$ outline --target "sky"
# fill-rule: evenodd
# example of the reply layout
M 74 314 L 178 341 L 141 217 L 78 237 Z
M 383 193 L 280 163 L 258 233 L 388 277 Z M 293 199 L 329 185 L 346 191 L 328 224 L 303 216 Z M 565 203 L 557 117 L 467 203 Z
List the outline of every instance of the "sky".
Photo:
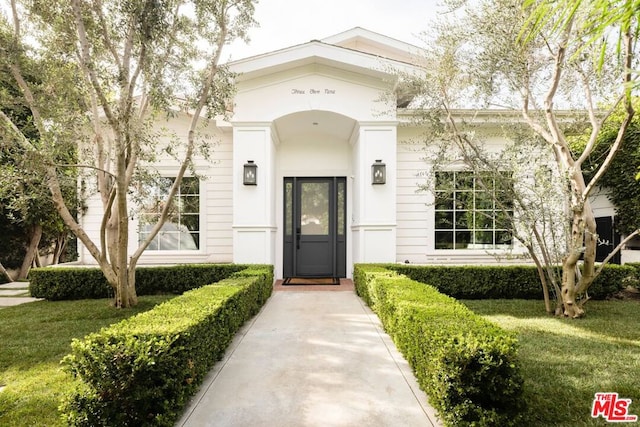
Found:
M 429 24 L 437 15 L 443 11 L 442 0 L 259 0 L 255 12 L 254 17 L 259 24 L 259 28 L 253 28 L 249 33 L 251 40 L 249 46 L 242 42 L 233 44 L 226 49 L 222 59 L 236 60 L 331 36 L 355 27 L 361 27 L 408 43 L 423 46 L 420 35 L 423 31 L 428 30 Z

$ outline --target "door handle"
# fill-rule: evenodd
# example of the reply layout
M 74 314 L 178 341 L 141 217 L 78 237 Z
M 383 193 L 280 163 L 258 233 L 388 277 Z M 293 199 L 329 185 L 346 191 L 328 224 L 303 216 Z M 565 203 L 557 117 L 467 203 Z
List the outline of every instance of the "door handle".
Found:
M 296 249 L 300 250 L 300 243 L 301 233 L 301 229 L 302 228 L 298 227 L 296 229 Z

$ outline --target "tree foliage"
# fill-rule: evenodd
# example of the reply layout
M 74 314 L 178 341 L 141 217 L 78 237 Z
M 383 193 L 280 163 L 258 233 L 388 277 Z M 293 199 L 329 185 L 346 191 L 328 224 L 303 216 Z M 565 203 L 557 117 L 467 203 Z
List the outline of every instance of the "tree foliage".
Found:
M 2 129 L 23 158 L 33 158 L 32 163 L 40 165 L 56 208 L 64 221 L 96 260 L 114 290 L 116 307 L 127 307 L 137 303 L 134 270 L 141 254 L 162 227 L 185 172 L 193 166 L 193 156 L 200 151 L 206 152 L 207 141 L 201 137 L 201 117 L 212 118 L 225 113 L 233 88 L 232 76 L 220 63 L 222 47 L 233 39 L 246 36 L 245 30 L 253 24 L 253 2 L 249 0 L 115 0 L 27 1 L 11 0 L 10 12 L 0 21 L 1 63 L 13 80 L 30 111 L 33 125 L 39 136 L 39 147 L 35 145 L 8 114 L 0 114 Z M 163 152 L 178 163 L 175 180 L 158 221 L 142 244 L 131 255 L 128 250 L 130 202 L 140 180 L 155 173 L 148 168 Z M 99 239 L 95 242 L 74 216 L 63 197 L 61 165 L 56 154 L 61 147 L 77 147 L 79 164 L 74 164 L 87 191 L 95 191 L 102 202 L 103 213 Z M 171 114 L 176 106 L 188 111 L 192 118 L 188 134 L 179 136 L 161 131 L 154 124 L 164 114 Z M 28 64 L 36 58 L 39 65 L 39 82 L 29 82 L 25 77 Z
M 34 259 L 38 264 L 40 251 L 47 255 L 53 255 L 53 261 L 57 262 L 67 243 L 69 232 L 54 206 L 51 195 L 47 188 L 42 167 L 24 147 L 18 144 L 7 134 L 3 134 L 0 144 L 0 233 L 7 239 L 0 251 L 0 259 L 5 267 L 19 270 L 15 278 L 7 275 L 7 279 L 25 279 Z M 7 67 L 3 65 L 0 69 L 0 108 L 10 119 L 36 149 L 41 149 L 39 134 L 33 123 L 33 117 L 16 83 L 11 77 Z M 72 170 L 61 168 L 59 172 L 62 191 L 65 201 L 72 211 L 76 212 L 76 173 Z M 54 159 L 60 163 L 67 164 L 74 162 L 76 151 L 74 146 L 60 144 L 58 148 L 52 152 Z M 42 79 L 38 75 L 38 61 L 30 61 L 23 64 L 25 80 L 35 86 L 42 84 Z
M 617 231 L 624 235 L 633 234 L 640 226 L 640 211 L 638 207 L 640 203 L 640 183 L 637 179 L 636 172 L 640 167 L 640 120 L 636 116 L 628 128 L 621 145 L 609 168 L 602 177 L 600 185 L 605 191 L 607 196 L 615 208 L 616 219 L 615 224 Z M 584 172 L 588 180 L 596 172 L 616 139 L 617 131 L 616 126 L 617 120 L 603 130 L 593 151 L 585 163 Z M 578 139 L 573 146 L 579 156 L 584 148 L 584 139 Z
M 626 54 L 624 44 L 627 34 L 631 34 L 634 39 L 638 38 L 638 30 L 637 21 L 640 14 L 640 0 L 557 0 L 553 1 L 525 0 L 524 5 L 529 11 L 525 24 L 521 29 L 521 34 L 527 41 L 544 32 L 550 34 L 558 34 L 577 24 L 582 34 L 575 55 L 590 53 L 597 53 L 591 56 L 599 72 L 604 70 L 610 54 L 613 49 L 618 60 L 624 62 Z M 630 91 L 640 85 L 640 70 L 631 68 L 627 88 Z
M 553 166 L 547 168 L 555 184 L 545 190 L 548 195 L 558 194 L 561 200 L 559 212 L 539 217 L 526 227 L 528 238 L 522 234 L 521 240 L 538 266 L 542 283 L 550 282 L 557 291 L 557 312 L 572 317 L 583 316 L 583 303 L 588 299 L 587 289 L 603 268 L 595 265 L 595 250 L 598 240 L 594 215 L 590 199 L 617 152 L 635 112 L 631 100 L 634 83 L 634 70 L 638 65 L 638 13 L 616 14 L 616 5 L 628 12 L 637 9 L 637 1 L 592 0 L 570 1 L 487 0 L 476 2 L 453 1 L 454 6 L 466 6 L 463 14 L 458 14 L 436 26 L 435 42 L 426 49 L 425 73 L 417 78 L 408 75 L 409 85 L 419 90 L 418 105 L 428 111 L 423 118 L 433 125 L 431 139 L 436 135 L 457 151 L 458 160 L 469 167 L 479 166 L 499 170 L 504 158 L 497 158 L 484 150 L 485 142 L 472 122 L 481 122 L 483 118 L 456 113 L 455 108 L 494 108 L 496 117 L 509 112 L 519 112 L 519 121 L 510 128 L 502 126 L 503 135 L 513 141 L 529 140 L 529 149 L 541 142 L 544 155 Z M 615 129 L 615 137 L 599 167 L 587 182 L 582 172 L 584 164 L 594 149 L 600 135 L 606 130 L 612 114 L 618 107 L 624 112 Z M 587 136 L 584 151 L 577 157 L 571 150 L 569 136 L 586 130 Z M 553 204 L 538 189 L 522 195 L 522 201 L 533 200 L 540 194 L 540 207 L 549 208 Z M 606 21 L 600 20 L 606 11 L 600 7 L 606 3 L 611 9 Z M 594 34 L 604 37 L 604 43 L 594 42 Z M 604 111 L 596 107 L 606 103 L 612 107 Z M 553 264 L 561 260 L 561 273 Z M 618 34 L 615 44 L 611 45 L 612 34 Z M 533 167 L 532 176 L 538 174 Z

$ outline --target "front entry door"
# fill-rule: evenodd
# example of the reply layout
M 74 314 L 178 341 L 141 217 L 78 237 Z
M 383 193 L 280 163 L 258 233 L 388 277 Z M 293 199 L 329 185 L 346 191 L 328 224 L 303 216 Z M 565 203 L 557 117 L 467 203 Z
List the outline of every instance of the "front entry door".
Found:
M 303 178 L 284 178 L 284 277 L 346 277 L 346 181 L 345 177 L 320 178 Z

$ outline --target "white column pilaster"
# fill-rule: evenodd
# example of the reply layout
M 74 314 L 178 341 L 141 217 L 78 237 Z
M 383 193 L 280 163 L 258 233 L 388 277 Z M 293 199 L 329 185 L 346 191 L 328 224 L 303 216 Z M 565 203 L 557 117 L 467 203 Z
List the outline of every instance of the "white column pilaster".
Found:
M 234 123 L 233 134 L 233 262 L 238 263 L 258 263 L 275 264 L 275 238 L 276 232 L 275 209 L 275 149 L 272 136 L 271 123 Z M 243 174 L 244 164 L 250 160 L 254 161 L 257 166 L 257 185 L 243 185 Z
M 397 124 L 392 121 L 382 123 L 360 123 L 359 137 L 354 146 L 354 207 L 352 219 L 353 245 L 353 263 L 374 262 L 396 262 L 396 158 Z M 386 166 L 386 184 L 372 185 L 371 166 L 376 160 L 381 160 Z

